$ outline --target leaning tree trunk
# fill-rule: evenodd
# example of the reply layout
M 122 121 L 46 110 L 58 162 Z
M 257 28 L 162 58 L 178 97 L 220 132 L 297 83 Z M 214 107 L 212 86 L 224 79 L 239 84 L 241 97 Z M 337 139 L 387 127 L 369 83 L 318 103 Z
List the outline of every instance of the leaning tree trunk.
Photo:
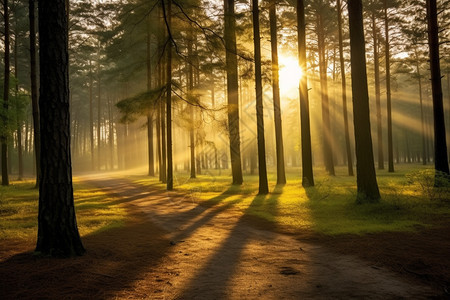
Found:
M 1 161 L 2 181 L 2 185 L 5 186 L 9 185 L 8 168 L 8 146 L 7 142 L 8 112 L 9 91 L 10 63 L 10 44 L 9 23 L 9 19 L 8 0 L 3 0 L 4 13 L 3 11 L 4 19 L 4 45 L 5 49 L 4 56 L 4 83 L 3 106 L 4 114 L 2 118 L 2 122 L 1 143 Z
M 243 180 L 242 173 L 240 143 L 239 114 L 238 79 L 237 46 L 236 48 L 236 24 L 234 6 L 234 0 L 224 0 L 224 36 L 226 52 L 227 93 L 228 101 L 228 121 L 230 144 L 230 150 L 232 173 L 232 183 L 236 185 L 242 184 Z
M 276 146 L 277 168 L 277 184 L 285 184 L 286 182 L 285 168 L 284 153 L 281 112 L 280 100 L 279 77 L 278 49 L 277 36 L 277 27 L 276 4 L 276 0 L 270 0 L 269 8 L 271 49 L 272 63 L 272 78 L 273 96 L 274 114 L 275 130 Z
M 44 255 L 57 256 L 66 256 L 81 255 L 85 251 L 80 238 L 77 226 L 74 206 L 70 146 L 69 80 L 68 71 L 69 60 L 68 55 L 68 32 L 65 1 L 61 0 L 50 1 L 40 0 L 39 5 L 40 62 L 40 110 L 41 116 L 40 120 L 41 136 L 41 176 L 39 194 L 38 237 L 36 251 Z
M 428 30 L 429 55 L 430 59 L 431 82 L 432 88 L 433 107 L 434 125 L 435 164 L 435 170 L 447 174 L 449 174 L 449 169 L 447 151 L 445 125 L 442 88 L 440 67 L 439 44 L 439 36 L 438 38 L 439 30 L 437 20 L 437 11 L 436 0 L 426 0 L 427 8 Z M 435 176 L 439 176 L 437 171 Z M 435 184 L 439 184 L 437 180 Z
M 351 150 L 349 128 L 348 120 L 347 97 L 347 91 L 345 69 L 345 65 L 343 47 L 342 21 L 342 10 L 341 1 L 337 0 L 338 18 L 338 27 L 339 45 L 340 65 L 342 89 L 343 116 L 344 124 L 345 136 L 345 140 L 347 160 L 348 176 L 354 176 L 353 169 L 353 160 Z
M 306 54 L 306 30 L 305 15 L 304 0 L 297 0 L 297 13 L 298 47 L 299 65 L 302 71 L 299 85 L 300 101 L 301 136 L 302 154 L 302 186 L 305 187 L 314 186 L 314 181 L 312 163 L 311 138 L 310 127 L 309 102 L 308 96 L 307 77 Z
M 363 24 L 362 5 L 362 0 L 348 0 L 348 9 L 350 29 L 351 61 L 354 121 L 355 143 L 357 163 L 356 162 L 357 174 L 357 187 L 358 193 L 357 198 L 357 202 L 377 202 L 380 196 L 376 178 L 373 156 L 373 152 L 370 125 L 369 101 L 366 68 L 365 45 Z
M 259 194 L 265 195 L 269 193 L 268 186 L 266 163 L 264 128 L 263 101 L 262 79 L 261 62 L 261 54 L 260 35 L 259 12 L 258 0 L 252 0 L 253 31 L 254 37 L 254 47 L 255 69 L 256 106 L 257 126 L 258 163 L 259 171 Z

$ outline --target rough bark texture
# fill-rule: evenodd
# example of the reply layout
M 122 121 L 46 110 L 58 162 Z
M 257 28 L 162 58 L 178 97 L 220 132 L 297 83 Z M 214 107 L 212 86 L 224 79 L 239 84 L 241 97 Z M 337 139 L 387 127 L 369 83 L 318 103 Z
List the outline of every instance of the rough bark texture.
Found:
M 5 186 L 9 185 L 8 168 L 8 143 L 7 138 L 8 116 L 9 87 L 10 67 L 10 45 L 9 22 L 9 16 L 8 1 L 4 0 L 3 3 L 4 29 L 4 45 L 5 49 L 4 56 L 4 83 L 3 106 L 4 114 L 2 117 L 2 122 L 1 145 L 1 161 L 2 181 L 2 185 Z
M 67 256 L 80 255 L 85 252 L 78 232 L 74 206 L 70 146 L 69 84 L 68 75 L 68 43 L 66 9 L 64 0 L 47 1 L 39 0 L 40 64 L 40 100 L 39 105 L 41 116 L 40 120 L 41 136 L 41 176 L 39 192 L 38 236 L 36 250 L 44 255 L 57 256 Z
M 449 175 L 449 169 L 447 152 L 446 137 L 443 100 L 441 77 L 439 49 L 439 36 L 438 38 L 439 30 L 437 20 L 437 11 L 436 0 L 427 0 L 428 37 L 429 49 L 430 65 L 433 105 L 434 127 L 435 162 L 435 170 Z M 439 176 L 438 172 L 435 176 Z
M 236 24 L 234 8 L 234 0 L 224 0 L 224 25 L 225 29 L 224 36 L 226 52 L 227 91 L 228 105 L 228 126 L 230 142 L 230 151 L 232 174 L 232 183 L 239 186 L 243 181 L 241 161 L 240 144 L 239 114 L 238 79 L 237 49 L 236 44 Z
M 390 51 L 389 28 L 389 21 L 387 11 L 387 0 L 383 0 L 384 9 L 385 29 L 385 52 L 386 74 L 386 86 L 387 108 L 387 112 L 388 134 L 388 172 L 394 172 L 393 153 L 393 145 L 392 122 L 392 115 L 391 102 L 390 71 Z
M 261 63 L 261 53 L 260 36 L 259 13 L 258 0 L 252 0 L 253 18 L 254 49 L 255 69 L 255 78 L 256 100 L 257 129 L 258 160 L 259 174 L 259 194 L 269 194 L 268 185 L 266 163 L 265 143 L 264 132 L 263 98 Z
M 312 163 L 311 140 L 310 126 L 309 103 L 307 82 L 306 61 L 306 30 L 305 15 L 304 0 L 297 0 L 298 47 L 299 64 L 302 71 L 299 85 L 300 101 L 301 132 L 302 156 L 302 185 L 305 187 L 314 186 L 314 181 Z
M 35 10 L 35 0 L 29 0 L 29 23 L 30 33 L 29 37 L 30 45 L 30 68 L 31 90 L 32 113 L 33 119 L 34 141 L 35 155 L 36 177 L 36 187 L 40 186 L 39 185 L 40 173 L 40 126 L 39 115 L 38 92 L 37 88 L 36 53 L 36 43 Z
M 347 90 L 345 70 L 345 65 L 343 49 L 342 19 L 342 8 L 341 1 L 337 0 L 338 18 L 338 26 L 339 46 L 340 64 L 342 91 L 343 115 L 344 126 L 345 136 L 345 140 L 347 160 L 348 176 L 354 176 L 353 169 L 353 160 L 351 151 L 350 138 L 348 119 L 347 98 Z
M 276 0 L 270 0 L 269 9 L 271 50 L 272 66 L 272 76 L 273 98 L 274 112 L 275 132 L 276 146 L 277 168 L 277 184 L 286 184 L 284 153 L 282 126 L 280 99 L 279 76 L 278 50 L 277 35 L 277 27 L 276 4 Z
M 362 0 L 348 0 L 348 7 L 350 30 L 351 62 L 353 101 L 354 121 L 355 141 L 356 155 L 357 161 L 356 165 L 357 171 L 357 189 L 358 191 L 357 202 L 375 202 L 379 200 L 380 196 L 377 183 L 373 158 L 373 151 L 370 126 L 370 122 L 369 101 L 367 79 L 364 34 L 362 8 Z

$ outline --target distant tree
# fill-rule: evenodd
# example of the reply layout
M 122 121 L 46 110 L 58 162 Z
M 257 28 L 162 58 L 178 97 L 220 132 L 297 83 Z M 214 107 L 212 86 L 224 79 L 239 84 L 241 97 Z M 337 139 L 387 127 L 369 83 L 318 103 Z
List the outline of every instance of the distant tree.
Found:
M 38 237 L 36 251 L 44 255 L 55 256 L 66 256 L 81 255 L 85 251 L 81 241 L 77 226 L 74 206 L 70 146 L 70 116 L 69 107 L 68 56 L 68 32 L 66 8 L 65 0 L 57 0 L 53 1 L 39 0 L 40 70 L 40 110 L 41 116 L 40 120 L 41 138 L 41 173 L 39 193 Z
M 258 156 L 259 178 L 259 194 L 269 194 L 266 166 L 265 139 L 264 136 L 264 126 L 263 103 L 262 77 L 261 70 L 261 56 L 260 33 L 258 0 L 252 0 L 253 29 L 254 39 L 255 76 L 256 98 L 257 133 Z
M 348 8 L 350 31 L 351 59 L 353 101 L 354 121 L 355 143 L 356 152 L 357 186 L 358 193 L 357 198 L 357 202 L 377 202 L 380 196 L 376 178 L 373 156 L 373 151 L 370 126 L 369 100 L 366 68 L 365 45 L 364 34 L 362 8 L 362 0 L 348 0 Z
M 276 147 L 277 167 L 277 184 L 285 184 L 286 182 L 285 168 L 283 138 L 282 127 L 280 100 L 279 77 L 278 48 L 278 41 L 277 37 L 278 33 L 277 26 L 277 21 L 276 0 L 270 0 L 269 3 L 270 35 L 272 63 L 272 80 L 273 96 L 274 114 Z
M 436 0 L 426 0 L 427 8 L 428 36 L 430 66 L 433 104 L 434 128 L 435 154 L 435 163 L 436 177 L 440 176 L 439 172 L 449 175 L 449 169 L 447 151 L 444 113 L 443 100 L 440 65 L 439 44 L 439 29 L 437 19 L 437 9 Z M 439 182 L 437 179 L 436 184 Z
M 297 0 L 297 20 L 298 42 L 298 50 L 299 64 L 302 71 L 299 85 L 300 101 L 301 138 L 302 156 L 302 185 L 305 187 L 314 186 L 314 181 L 312 163 L 311 138 L 308 90 L 307 82 L 306 45 L 306 33 L 305 10 L 304 0 Z
M 3 114 L 2 118 L 1 141 L 1 157 L 2 179 L 2 185 L 5 186 L 9 185 L 8 168 L 8 141 L 7 137 L 8 133 L 8 110 L 9 92 L 10 70 L 10 40 L 9 17 L 9 13 L 8 0 L 4 0 L 3 3 L 4 29 L 4 45 L 5 49 L 4 56 L 4 80 L 3 103 Z
M 241 160 L 239 122 L 239 105 L 238 82 L 237 46 L 236 45 L 236 22 L 235 15 L 234 0 L 224 0 L 224 36 L 226 52 L 227 93 L 228 101 L 228 125 L 230 144 L 230 150 L 232 173 L 232 183 L 239 186 L 243 181 Z

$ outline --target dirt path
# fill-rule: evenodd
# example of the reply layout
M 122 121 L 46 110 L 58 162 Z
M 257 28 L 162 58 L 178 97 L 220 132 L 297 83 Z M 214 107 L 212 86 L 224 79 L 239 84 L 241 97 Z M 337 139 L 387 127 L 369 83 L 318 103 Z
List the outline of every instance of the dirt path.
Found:
M 289 236 L 253 228 L 244 218 L 245 212 L 237 210 L 232 206 L 220 203 L 214 206 L 206 207 L 198 205 L 188 196 L 147 189 L 122 179 L 86 177 L 87 181 L 115 197 L 126 199 L 125 205 L 135 213 L 149 221 L 148 225 L 162 234 L 162 239 L 154 246 L 150 240 L 148 247 L 160 247 L 162 257 L 147 267 L 141 265 L 138 278 L 129 283 L 128 289 L 118 290 L 115 296 L 119 298 L 125 297 L 130 298 L 149 297 L 153 299 L 268 299 L 343 298 L 370 298 L 375 299 L 412 298 L 416 299 L 429 298 L 435 295 L 435 291 L 428 287 L 405 281 L 389 271 L 375 267 L 370 263 L 349 255 L 336 254 L 320 246 L 301 242 Z M 228 195 L 222 194 L 219 199 L 224 199 Z

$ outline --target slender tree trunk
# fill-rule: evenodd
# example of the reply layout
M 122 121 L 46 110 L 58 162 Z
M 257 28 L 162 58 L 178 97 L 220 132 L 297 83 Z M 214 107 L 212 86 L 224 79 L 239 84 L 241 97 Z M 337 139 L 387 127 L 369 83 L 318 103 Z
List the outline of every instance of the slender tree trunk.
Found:
M 154 176 L 154 160 L 153 147 L 154 149 L 153 142 L 153 116 L 152 107 L 148 107 L 149 111 L 147 115 L 147 128 L 148 150 L 148 176 Z M 146 54 L 147 66 L 147 91 L 150 92 L 152 88 L 152 84 L 151 61 L 151 47 L 150 16 L 147 16 L 147 50 Z
M 224 38 L 225 42 L 226 54 L 227 89 L 228 105 L 228 120 L 230 144 L 230 151 L 232 171 L 232 184 L 239 185 L 243 183 L 241 160 L 240 142 L 239 109 L 238 84 L 238 67 L 237 58 L 236 35 L 236 24 L 234 8 L 234 0 L 224 0 L 225 30 Z
M 23 176 L 23 156 L 22 137 L 23 121 L 21 120 L 20 111 L 18 100 L 19 93 L 18 76 L 18 36 L 17 29 L 18 31 L 17 22 L 17 18 L 15 21 L 15 30 L 14 53 L 14 65 L 16 82 L 15 83 L 16 112 L 17 116 L 16 115 L 17 129 L 17 140 L 18 162 L 18 180 L 22 180 Z
M 374 58 L 374 70 L 376 105 L 377 129 L 377 139 L 378 169 L 383 170 L 384 168 L 383 142 L 382 135 L 382 125 L 381 102 L 380 100 L 381 96 L 380 83 L 378 46 L 379 42 L 378 37 L 378 30 L 376 24 L 376 19 L 374 11 L 371 16 L 372 18 L 373 44 Z
M 95 166 L 94 149 L 94 130 L 93 109 L 93 82 L 92 67 L 92 63 L 90 59 L 89 62 L 89 112 L 90 132 L 90 142 L 91 162 L 91 170 L 94 170 Z
M 449 166 L 448 162 L 446 138 L 444 112 L 442 88 L 440 67 L 439 46 L 439 29 L 437 19 L 437 9 L 436 0 L 427 0 L 428 35 L 429 53 L 431 78 L 433 105 L 434 126 L 435 170 L 449 175 Z M 441 175 L 436 172 L 436 178 Z M 439 184 L 438 180 L 436 180 L 435 185 Z
M 373 156 L 373 151 L 370 126 L 369 100 L 366 68 L 365 45 L 364 34 L 362 8 L 362 0 L 348 0 L 348 9 L 350 29 L 351 60 L 353 100 L 355 141 L 357 162 L 356 166 L 357 170 L 357 189 L 358 191 L 357 202 L 377 202 L 380 197 L 376 177 Z
M 321 88 L 322 108 L 323 134 L 323 140 L 324 162 L 326 169 L 330 175 L 335 175 L 333 157 L 332 142 L 331 129 L 329 107 L 329 102 L 327 76 L 327 66 L 325 54 L 325 38 L 323 21 L 323 17 L 321 12 L 316 12 L 316 21 L 318 42 L 319 68 Z
M 417 78 L 418 76 L 419 95 L 420 104 L 421 120 L 421 124 L 422 144 L 422 164 L 425 165 L 427 164 L 426 140 L 425 126 L 424 115 L 423 103 L 422 86 L 420 67 L 420 65 L 418 59 L 416 60 Z
M 78 232 L 74 207 L 70 145 L 70 128 L 68 58 L 68 32 L 65 1 L 61 0 L 50 1 L 40 0 L 39 5 L 40 60 L 41 84 L 40 88 L 41 138 L 41 176 L 39 194 L 38 238 L 37 241 L 36 252 L 52 256 L 64 256 L 81 255 L 85 251 Z
M 162 4 L 163 13 L 169 40 L 167 47 L 166 75 L 166 113 L 167 139 L 167 176 L 166 180 L 167 186 L 167 190 L 173 190 L 173 169 L 172 146 L 172 122 L 171 115 L 172 111 L 171 107 L 172 79 L 172 38 L 170 30 L 171 30 L 171 0 L 168 0 L 167 7 L 167 13 L 165 10 L 165 6 L 164 1 L 161 2 Z
M 4 86 L 3 103 L 4 115 L 2 119 L 3 131 L 1 134 L 1 156 L 2 178 L 2 186 L 9 186 L 8 167 L 8 146 L 7 142 L 8 112 L 9 91 L 10 63 L 10 42 L 9 21 L 9 17 L 8 0 L 4 0 L 3 2 L 4 30 L 4 45 L 5 49 L 4 56 Z
M 307 77 L 306 50 L 306 30 L 305 15 L 304 0 L 297 0 L 297 18 L 299 65 L 302 71 L 299 85 L 300 101 L 301 132 L 302 158 L 302 183 L 303 187 L 314 186 L 314 181 L 312 163 L 311 138 L 310 127 L 309 102 L 308 96 Z
M 285 168 L 284 153 L 281 112 L 280 101 L 279 78 L 278 48 L 277 35 L 277 27 L 276 4 L 276 0 L 270 0 L 269 7 L 270 28 L 272 65 L 272 80 L 273 94 L 274 116 L 275 127 L 276 143 L 277 171 L 277 184 L 285 184 L 286 182 Z
M 348 173 L 349 176 L 354 176 L 353 169 L 353 162 L 351 150 L 349 128 L 348 120 L 347 97 L 347 91 L 345 69 L 345 65 L 343 47 L 342 22 L 342 11 L 341 0 L 337 0 L 338 18 L 338 24 L 339 46 L 340 64 L 341 76 L 342 92 L 343 114 L 344 125 L 345 137 L 346 153 Z
M 35 10 L 35 0 L 29 0 L 29 26 L 30 34 L 29 32 L 30 48 L 30 68 L 31 90 L 31 96 L 32 108 L 33 122 L 34 144 L 34 148 L 35 152 L 34 155 L 35 159 L 36 177 L 36 188 L 39 187 L 40 169 L 40 135 L 38 95 L 36 69 L 36 43 Z
M 195 125 L 194 106 L 189 104 L 189 109 L 190 121 L 191 123 L 189 129 L 190 153 L 190 178 L 196 178 L 196 171 L 195 148 L 195 134 L 194 129 Z M 188 43 L 187 48 L 188 46 L 188 93 L 193 99 L 194 95 L 192 95 L 194 88 L 194 83 L 193 62 L 192 47 L 193 37 L 192 30 L 189 31 Z
M 386 74 L 386 87 L 387 109 L 388 136 L 388 172 L 394 172 L 393 153 L 392 120 L 391 98 L 390 73 L 390 49 L 389 26 L 388 11 L 387 4 L 387 0 L 383 0 L 384 9 L 385 33 L 385 52 Z
M 100 61 L 98 62 L 97 77 L 98 81 L 97 82 L 98 95 L 97 96 L 97 169 L 100 170 L 101 166 L 101 145 L 102 141 L 101 136 L 101 113 L 102 113 L 101 109 L 102 101 L 101 97 L 102 89 L 101 91 L 100 65 Z
M 259 174 L 259 194 L 265 195 L 269 193 L 268 186 L 266 163 L 264 128 L 263 99 L 261 64 L 260 32 L 259 19 L 259 11 L 258 0 L 252 0 L 253 29 L 254 43 L 255 72 L 256 103 L 257 129 L 258 160 Z

